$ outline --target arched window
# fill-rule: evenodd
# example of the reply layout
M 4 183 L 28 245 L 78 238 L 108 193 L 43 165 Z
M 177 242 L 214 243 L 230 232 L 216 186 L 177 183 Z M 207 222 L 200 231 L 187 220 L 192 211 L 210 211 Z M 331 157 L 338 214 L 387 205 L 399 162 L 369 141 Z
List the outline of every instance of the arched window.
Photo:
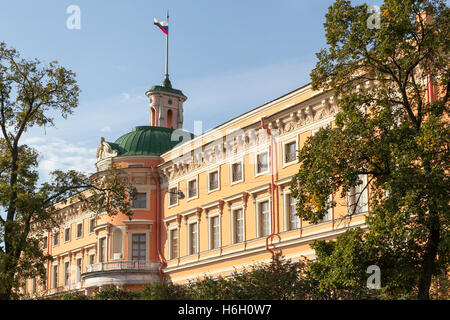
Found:
M 172 110 L 169 109 L 167 113 L 167 128 L 173 128 L 172 121 L 173 116 L 172 115 Z
M 151 111 L 151 124 L 152 126 L 156 126 L 156 111 L 152 106 Z

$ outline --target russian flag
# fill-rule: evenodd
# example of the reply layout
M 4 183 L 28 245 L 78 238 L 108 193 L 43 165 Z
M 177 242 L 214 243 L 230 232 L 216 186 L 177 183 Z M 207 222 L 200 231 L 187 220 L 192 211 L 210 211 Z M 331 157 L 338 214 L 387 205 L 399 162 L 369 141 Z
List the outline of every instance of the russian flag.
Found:
M 168 34 L 168 22 L 166 21 L 158 21 L 155 17 L 154 20 L 154 24 L 160 28 L 167 36 Z

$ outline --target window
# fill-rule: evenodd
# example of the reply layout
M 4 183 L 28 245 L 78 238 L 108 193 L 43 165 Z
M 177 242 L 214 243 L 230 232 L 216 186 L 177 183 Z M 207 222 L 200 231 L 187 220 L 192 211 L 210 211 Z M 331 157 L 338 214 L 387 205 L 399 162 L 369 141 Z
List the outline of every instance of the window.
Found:
M 211 249 L 215 249 L 220 247 L 220 217 L 218 216 L 214 216 L 216 217 L 211 218 Z
M 57 288 L 58 286 L 58 265 L 54 265 L 53 268 L 53 288 Z
M 256 160 L 257 162 L 256 166 L 256 170 L 257 174 L 263 173 L 268 171 L 269 170 L 268 161 L 268 153 L 266 152 L 262 152 L 264 153 L 257 154 Z
M 208 183 L 209 191 L 213 191 L 219 189 L 219 175 L 217 169 L 216 171 L 210 172 L 208 175 Z
M 146 208 L 146 193 L 137 193 L 133 201 L 132 207 L 135 209 Z
M 193 223 L 189 224 L 189 254 L 193 254 L 198 253 L 198 223 Z
M 82 266 L 82 258 L 78 258 L 76 261 L 77 271 L 77 277 L 76 281 L 78 284 L 81 280 Z
M 45 276 L 42 280 L 42 289 L 43 291 L 47 290 L 47 279 Z M 47 273 L 48 271 L 45 267 L 45 274 L 47 277 Z
M 32 280 L 32 293 L 35 294 L 37 290 L 37 280 L 38 279 L 34 278 Z
M 169 204 L 170 206 L 175 205 L 178 203 L 178 188 L 176 187 L 174 187 L 169 189 Z
M 99 262 L 105 262 L 105 251 L 106 247 L 105 242 L 106 242 L 106 238 L 100 238 L 99 241 Z
M 234 225 L 234 243 L 244 242 L 244 220 L 243 209 L 238 209 L 233 211 L 233 217 L 234 221 L 233 227 Z
M 285 154 L 284 155 L 284 162 L 287 163 L 293 162 L 296 161 L 297 157 L 296 150 L 296 141 L 285 144 L 284 149 Z
M 289 194 L 287 196 L 288 213 L 289 223 L 289 230 L 299 229 L 300 227 L 300 218 L 296 213 L 296 199 Z
M 43 247 L 43 249 L 47 249 L 48 245 L 48 238 L 46 235 L 43 239 L 42 249 Z
M 111 249 L 112 259 L 116 260 L 122 258 L 122 247 L 123 239 L 122 230 L 119 228 L 114 228 L 112 232 L 111 243 Z
M 232 183 L 242 181 L 243 179 L 243 171 L 242 162 L 235 162 L 237 163 L 233 163 L 231 167 L 231 179 Z
M 333 209 L 334 208 L 330 207 L 325 215 L 324 214 L 323 220 L 324 222 L 329 221 L 331 221 L 333 218 Z M 330 194 L 328 198 L 327 204 L 331 205 L 332 199 L 332 195 Z
M 265 201 L 260 203 L 259 204 L 259 211 L 260 231 L 260 235 L 262 236 L 266 236 L 270 234 L 270 216 L 269 205 L 269 201 Z
M 146 234 L 133 234 L 132 239 L 132 260 L 146 260 Z
M 69 285 L 70 277 L 70 271 L 69 262 L 65 262 L 64 265 L 64 284 L 65 286 Z
M 70 241 L 70 226 L 69 228 L 65 228 L 64 233 L 64 241 L 66 242 Z
M 89 233 L 93 233 L 94 231 L 94 230 L 96 223 L 95 218 L 93 218 L 89 220 Z
M 174 230 L 170 230 L 170 255 L 171 259 L 178 258 L 179 254 L 178 245 L 178 229 L 172 229 Z
M 348 207 L 349 213 L 353 213 L 357 214 L 368 211 L 368 188 L 366 187 L 367 183 L 367 175 L 359 175 L 358 179 L 362 181 L 362 183 L 350 189 L 348 196 Z
M 188 182 L 188 197 L 189 199 L 197 197 L 197 180 L 195 179 Z
M 53 246 L 55 246 L 59 244 L 59 231 L 56 231 L 53 235 Z
M 78 238 L 82 237 L 83 233 L 83 225 L 82 223 L 78 223 L 77 226 L 77 238 Z
M 95 263 L 95 254 L 91 254 L 90 256 L 89 254 L 89 264 L 91 265 Z

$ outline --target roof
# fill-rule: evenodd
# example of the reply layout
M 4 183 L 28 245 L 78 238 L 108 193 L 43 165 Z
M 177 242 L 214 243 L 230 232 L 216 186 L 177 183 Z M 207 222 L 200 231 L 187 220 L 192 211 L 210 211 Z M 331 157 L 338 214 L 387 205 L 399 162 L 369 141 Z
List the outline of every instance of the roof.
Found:
M 182 138 L 178 134 L 179 139 L 172 141 L 172 134 L 176 129 L 152 126 L 137 126 L 130 132 L 119 137 L 114 143 L 108 142 L 113 150 L 117 151 L 118 156 L 145 155 L 156 155 L 158 156 L 176 146 Z M 193 139 L 194 135 L 189 133 Z
M 172 88 L 167 86 L 162 86 L 156 85 L 152 87 L 148 92 L 161 91 L 175 94 L 180 95 L 184 97 L 185 97 L 181 90 L 175 89 Z

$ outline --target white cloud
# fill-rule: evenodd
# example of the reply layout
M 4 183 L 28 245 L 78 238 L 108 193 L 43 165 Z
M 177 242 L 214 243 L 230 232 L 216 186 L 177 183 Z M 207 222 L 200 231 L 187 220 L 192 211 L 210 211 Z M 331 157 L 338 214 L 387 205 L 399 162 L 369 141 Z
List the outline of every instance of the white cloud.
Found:
M 83 146 L 83 144 L 77 145 L 70 143 L 60 138 L 50 137 L 31 137 L 23 140 L 22 142 L 36 149 L 39 153 L 39 165 L 38 170 L 42 181 L 48 181 L 50 172 L 57 169 L 65 171 L 70 170 L 76 170 L 87 174 L 92 173 L 95 171 L 94 165 L 96 161 L 96 149 Z
M 110 132 L 111 130 L 111 128 L 109 126 L 105 126 L 99 131 L 104 132 Z

